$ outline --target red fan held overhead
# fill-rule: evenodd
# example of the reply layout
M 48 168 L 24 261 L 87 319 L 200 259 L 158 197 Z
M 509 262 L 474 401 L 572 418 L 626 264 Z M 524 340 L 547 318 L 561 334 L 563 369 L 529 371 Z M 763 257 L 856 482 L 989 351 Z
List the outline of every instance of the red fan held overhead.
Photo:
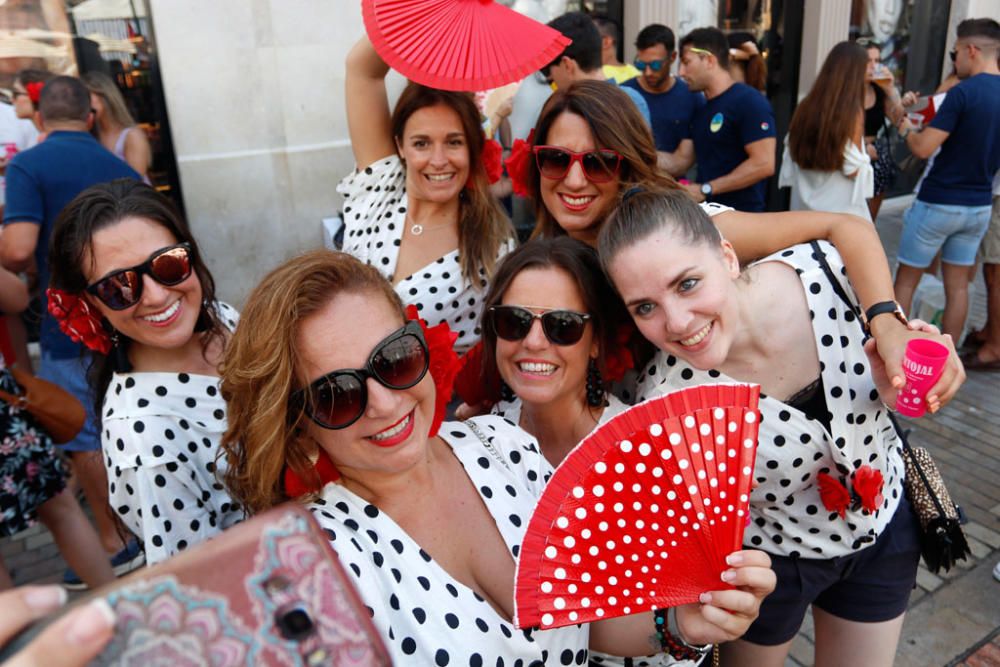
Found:
M 521 547 L 515 592 L 516 626 L 550 628 L 632 614 L 696 601 L 700 593 L 729 587 L 721 579 L 727 554 L 740 549 L 747 520 L 759 421 L 757 385 L 723 384 L 690 388 L 642 403 L 615 417 L 581 442 L 557 468 L 537 505 Z
M 557 31 L 490 0 L 362 0 L 363 17 L 368 35 L 377 52 L 388 65 L 416 83 L 445 90 L 472 91 L 491 89 L 520 80 L 554 60 L 571 41 Z

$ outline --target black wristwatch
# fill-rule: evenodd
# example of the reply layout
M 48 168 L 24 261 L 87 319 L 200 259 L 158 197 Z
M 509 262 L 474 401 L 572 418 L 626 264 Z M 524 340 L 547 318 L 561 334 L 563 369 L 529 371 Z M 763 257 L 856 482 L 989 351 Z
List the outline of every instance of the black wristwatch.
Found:
M 709 181 L 701 184 L 700 189 L 701 193 L 706 199 L 712 195 L 713 189 Z
M 866 333 L 870 334 L 870 323 L 877 316 L 885 314 L 893 314 L 904 326 L 908 326 L 908 320 L 900 304 L 894 301 L 883 301 L 875 304 L 865 310 L 862 316 L 862 324 Z

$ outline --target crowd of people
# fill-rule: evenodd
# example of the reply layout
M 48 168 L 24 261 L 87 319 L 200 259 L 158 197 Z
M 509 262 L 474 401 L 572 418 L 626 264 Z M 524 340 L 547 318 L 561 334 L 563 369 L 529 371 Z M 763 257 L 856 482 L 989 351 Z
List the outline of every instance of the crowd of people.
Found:
M 1000 167 L 1000 24 L 987 18 L 961 22 L 952 56 L 958 81 L 926 128 L 913 128 L 904 110 L 916 101 L 880 76 L 870 48 L 850 41 L 835 45 L 790 123 L 780 180 L 793 188 L 793 211 L 766 212 L 766 182 L 775 172 L 778 137 L 766 90 L 766 67 L 752 36 L 699 27 L 680 37 L 659 23 L 641 29 L 631 65 L 618 60 L 619 27 L 575 11 L 549 23 L 573 41 L 490 119 L 471 96 L 410 82 L 391 106 L 385 82 L 389 67 L 366 36 L 347 55 L 345 105 L 356 169 L 339 181 L 345 227 L 341 252 L 318 250 L 284 261 L 251 290 L 241 314 L 218 298 L 209 264 L 181 213 L 146 180 L 151 151 L 109 79 L 21 72 L 13 89 L 18 116 L 31 118 L 38 136 L 7 162 L 0 257 L 0 307 L 8 317 L 12 364 L 29 288 L 16 274 L 32 273 L 44 303 L 38 375 L 72 392 L 89 410 L 84 430 L 59 450 L 25 411 L 7 405 L 5 432 L 18 449 L 0 452 L 0 535 L 12 535 L 38 519 L 50 527 L 69 565 L 67 585 L 96 587 L 137 565 L 160 563 L 250 517 L 287 501 L 303 503 L 326 533 L 390 654 L 400 664 L 653 664 L 657 653 L 698 662 L 717 645 L 723 664 L 782 665 L 810 606 L 823 662 L 891 666 L 920 557 L 919 525 L 905 493 L 901 441 L 889 417 L 903 383 L 902 352 L 913 338 L 935 339 L 951 351 L 944 373 L 926 397 L 931 414 L 956 396 L 968 368 L 1000 369 L 1000 212 L 993 178 Z M 760 384 L 762 421 L 744 550 L 729 554 L 721 588 L 675 610 L 668 625 L 648 612 L 553 630 L 515 629 L 514 572 L 529 518 L 553 472 L 580 440 L 632 405 L 691 385 L 746 381 Z M 906 219 L 895 282 L 873 223 L 886 185 L 882 125 L 897 126 L 915 156 L 935 156 Z M 939 250 L 948 299 L 942 330 L 906 316 L 916 282 Z M 112 611 L 96 602 L 61 622 L 86 659 L 107 640 Z M 955 351 L 967 314 L 967 288 L 981 240 L 991 319 Z M 27 619 L 49 611 L 66 598 L 45 588 L 28 588 L 3 594 Z M 834 509 L 820 487 L 834 475 L 860 499 Z M 508 189 L 532 220 L 527 232 L 508 215 Z M 510 139 L 503 173 L 491 134 L 501 125 Z M 95 518 L 91 527 L 72 491 L 79 486 Z M 527 132 L 511 131 L 516 116 L 532 118 Z M 0 590 L 13 585 L 0 565 Z

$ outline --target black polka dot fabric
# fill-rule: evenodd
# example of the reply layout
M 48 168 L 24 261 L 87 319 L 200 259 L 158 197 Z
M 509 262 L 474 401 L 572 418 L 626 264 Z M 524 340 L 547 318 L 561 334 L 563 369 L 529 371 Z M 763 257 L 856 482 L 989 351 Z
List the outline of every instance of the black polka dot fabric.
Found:
M 514 424 L 519 424 L 522 410 L 522 402 L 520 398 L 516 397 L 511 401 L 502 401 L 494 405 L 491 410 L 491 414 L 499 416 Z M 626 410 L 629 406 L 612 394 L 607 394 L 607 400 L 608 404 L 604 409 L 598 421 L 597 426 L 603 425 L 613 417 Z
M 832 414 L 832 433 L 797 409 L 771 397 L 761 395 L 760 408 L 762 413 L 755 476 L 759 484 L 751 495 L 751 523 L 746 529 L 744 543 L 774 554 L 807 558 L 829 558 L 848 554 L 870 545 L 890 521 L 902 492 L 903 469 L 900 444 L 871 378 L 862 344 L 862 333 L 854 315 L 835 293 L 809 245 L 798 245 L 760 261 L 781 261 L 798 271 L 811 313 L 827 406 Z M 847 511 L 846 520 L 823 508 L 815 475 L 823 471 L 836 478 L 846 477 L 865 464 L 881 471 L 884 479 L 883 507 L 872 515 L 860 509 Z M 640 401 L 691 385 L 733 381 L 717 371 L 698 371 L 674 356 L 658 353 L 640 376 L 638 394 Z M 847 293 L 853 295 L 839 255 L 830 243 L 820 242 L 830 264 Z
M 387 645 L 395 665 L 586 665 L 589 632 L 586 625 L 543 631 L 519 631 L 470 588 L 454 579 L 412 540 L 390 517 L 338 484 L 327 484 L 319 500 L 308 507 L 324 529 L 367 607 L 371 610 L 373 622 Z M 552 469 L 539 452 L 535 440 L 509 422 L 495 416 L 476 417 L 476 424 L 505 460 L 506 467 L 488 451 L 467 424 L 446 422 L 438 433 L 450 445 L 492 515 L 512 558 L 516 558 L 527 523 Z
M 345 199 L 343 211 L 345 226 L 343 250 L 378 269 L 390 281 L 395 271 L 406 221 L 407 201 L 405 186 L 405 170 L 398 156 L 392 155 L 349 175 L 338 185 L 337 190 Z M 481 272 L 477 284 L 470 284 L 462 277 L 459 253 L 456 249 L 401 280 L 395 287 L 404 304 L 416 305 L 421 316 L 432 326 L 444 321 L 459 335 L 454 346 L 462 353 L 480 340 L 478 317 L 488 284 L 485 273 Z M 498 259 L 513 249 L 513 240 L 501 247 Z
M 241 509 L 229 496 L 221 483 L 224 461 L 216 461 L 220 440 L 226 428 L 225 405 L 220 393 L 218 377 L 185 373 L 138 372 L 113 375 L 102 407 L 102 447 L 108 472 L 110 503 L 126 526 L 144 542 L 147 562 L 156 563 L 237 523 L 243 516 Z M 239 314 L 227 304 L 218 303 L 220 318 L 227 327 L 234 328 Z

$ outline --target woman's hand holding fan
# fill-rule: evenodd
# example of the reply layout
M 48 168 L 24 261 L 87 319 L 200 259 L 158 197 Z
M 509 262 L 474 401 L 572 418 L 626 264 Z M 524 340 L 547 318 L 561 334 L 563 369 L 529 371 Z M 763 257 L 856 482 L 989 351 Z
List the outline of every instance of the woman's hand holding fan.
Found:
M 682 605 L 676 608 L 678 629 L 685 640 L 692 644 L 716 644 L 737 639 L 747 631 L 751 623 L 757 618 L 761 601 L 776 588 L 776 576 L 771 567 L 770 557 L 764 552 L 756 550 L 732 552 L 726 559 L 731 568 L 722 573 L 722 579 L 736 589 L 702 593 L 698 603 Z
M 548 628 L 627 615 L 700 601 L 705 604 L 678 611 L 683 633 L 689 641 L 719 641 L 739 636 L 757 612 L 758 601 L 774 587 L 767 556 L 756 552 L 738 552 L 743 563 L 726 563 L 740 547 L 749 511 L 749 498 L 759 422 L 757 385 L 710 385 L 683 390 L 633 407 L 595 431 L 570 453 L 553 475 L 536 508 L 521 547 L 515 593 L 517 626 Z

